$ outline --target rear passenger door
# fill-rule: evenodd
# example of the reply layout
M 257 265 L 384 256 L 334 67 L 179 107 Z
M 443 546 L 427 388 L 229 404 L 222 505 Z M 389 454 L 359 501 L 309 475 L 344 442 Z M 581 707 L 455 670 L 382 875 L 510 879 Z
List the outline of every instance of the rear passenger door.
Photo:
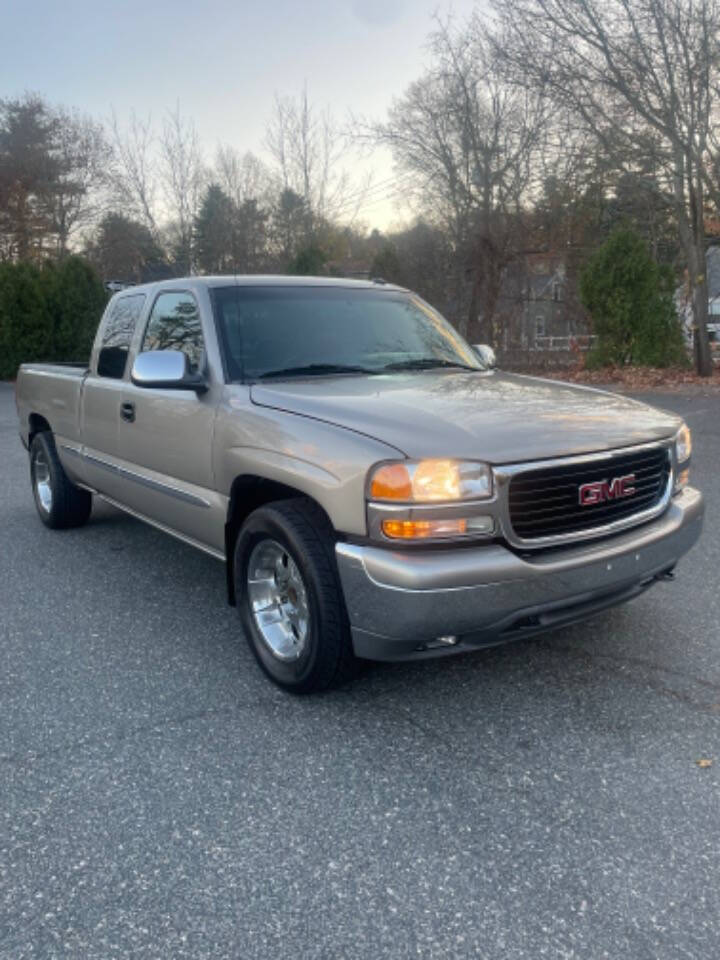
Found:
M 90 365 L 90 372 L 84 383 L 81 408 L 82 466 L 85 483 L 115 499 L 121 500 L 123 485 L 117 472 L 119 432 L 124 390 L 129 374 L 128 364 L 132 341 L 146 301 L 146 294 L 131 293 L 119 296 L 113 301 L 105 314 Z
M 123 401 L 132 418 L 120 422 L 119 447 L 124 467 L 134 475 L 134 482 L 128 482 L 123 501 L 141 514 L 203 544 L 223 550 L 224 513 L 218 509 L 219 499 L 215 493 L 212 466 L 212 438 L 217 400 L 213 389 L 201 395 L 193 390 L 164 389 L 140 387 L 129 381 L 124 385 Z M 137 352 L 157 350 L 179 350 L 187 355 L 192 372 L 204 372 L 206 364 L 205 334 L 199 305 L 192 291 L 168 290 L 159 292 L 152 304 Z

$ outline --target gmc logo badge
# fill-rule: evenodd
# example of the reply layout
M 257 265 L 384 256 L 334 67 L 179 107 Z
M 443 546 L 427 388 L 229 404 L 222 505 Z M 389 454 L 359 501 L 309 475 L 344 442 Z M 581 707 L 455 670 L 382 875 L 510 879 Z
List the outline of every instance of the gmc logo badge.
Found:
M 582 507 L 629 497 L 636 493 L 636 489 L 633 485 L 636 480 L 634 473 L 620 477 L 616 477 L 609 481 L 605 480 L 587 483 L 579 486 L 579 503 Z

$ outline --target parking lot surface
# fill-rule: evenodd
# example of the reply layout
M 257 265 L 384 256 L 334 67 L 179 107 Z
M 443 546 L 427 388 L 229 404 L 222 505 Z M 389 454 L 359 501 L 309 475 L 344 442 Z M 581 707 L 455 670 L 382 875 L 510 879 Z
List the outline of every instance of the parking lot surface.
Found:
M 0 958 L 30 958 L 343 958 L 581 958 L 585 960 L 716 960 L 720 945 L 720 394 L 671 394 L 645 398 L 684 414 L 695 435 L 693 480 L 707 495 L 704 539 L 678 568 L 676 582 L 659 584 L 632 604 L 541 638 L 444 661 L 373 666 L 340 692 L 298 699 L 275 689 L 259 671 L 240 633 L 237 615 L 225 602 L 222 564 L 104 505 L 84 529 L 52 533 L 37 520 L 29 486 L 27 458 L 17 436 L 12 387 L 0 384 Z

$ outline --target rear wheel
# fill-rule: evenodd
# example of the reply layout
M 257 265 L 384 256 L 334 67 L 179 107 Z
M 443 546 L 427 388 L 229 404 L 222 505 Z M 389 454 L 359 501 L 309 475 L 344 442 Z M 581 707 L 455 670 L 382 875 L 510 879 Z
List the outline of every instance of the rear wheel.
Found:
M 237 538 L 234 559 L 235 589 L 240 616 L 250 648 L 264 671 L 278 685 L 295 693 L 311 693 L 336 685 L 353 675 L 354 662 L 347 616 L 334 558 L 334 539 L 330 525 L 324 513 L 310 501 L 298 499 L 282 501 L 259 508 L 248 517 Z
M 32 489 L 37 510 L 41 520 L 50 528 L 59 529 L 81 526 L 88 520 L 92 507 L 92 495 L 74 485 L 67 476 L 58 457 L 52 433 L 43 432 L 35 435 L 30 446 L 30 466 Z

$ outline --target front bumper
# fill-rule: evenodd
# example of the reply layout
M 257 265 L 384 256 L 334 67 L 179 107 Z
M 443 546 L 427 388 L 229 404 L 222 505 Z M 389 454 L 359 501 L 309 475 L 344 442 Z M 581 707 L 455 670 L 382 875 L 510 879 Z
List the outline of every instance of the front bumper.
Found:
M 704 508 L 701 493 L 693 488 L 685 488 L 658 519 L 603 540 L 521 556 L 501 544 L 419 551 L 400 551 L 338 542 L 336 555 L 351 626 L 355 655 L 376 660 L 407 660 L 442 655 L 503 642 L 579 620 L 638 595 L 671 569 L 700 537 Z M 456 635 L 458 642 L 452 646 L 430 647 L 439 636 Z

